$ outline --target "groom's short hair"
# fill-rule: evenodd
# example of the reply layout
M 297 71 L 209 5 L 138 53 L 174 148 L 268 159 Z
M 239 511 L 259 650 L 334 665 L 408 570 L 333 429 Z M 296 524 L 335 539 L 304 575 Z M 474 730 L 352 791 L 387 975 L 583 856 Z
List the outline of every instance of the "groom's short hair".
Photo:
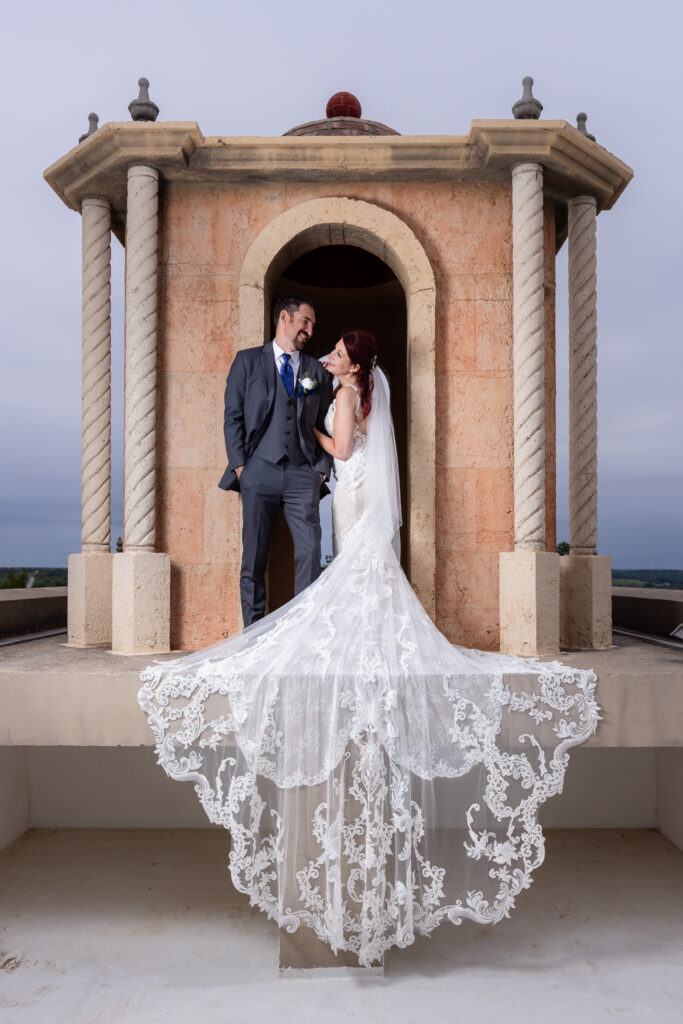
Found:
M 285 296 L 279 299 L 274 309 L 273 316 L 273 324 L 276 329 L 277 327 L 282 310 L 285 309 L 290 317 L 299 309 L 301 305 L 306 304 L 315 310 L 314 304 L 307 298 L 299 296 L 291 296 Z

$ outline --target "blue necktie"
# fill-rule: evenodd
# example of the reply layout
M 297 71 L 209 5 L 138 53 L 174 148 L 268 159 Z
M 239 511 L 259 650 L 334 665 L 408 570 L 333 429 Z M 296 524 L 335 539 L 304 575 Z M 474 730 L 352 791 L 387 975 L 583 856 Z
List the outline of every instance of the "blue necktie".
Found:
M 290 363 L 290 354 L 286 353 L 283 353 L 280 369 L 280 375 L 287 391 L 288 397 L 292 395 L 294 388 L 294 376 L 292 367 Z

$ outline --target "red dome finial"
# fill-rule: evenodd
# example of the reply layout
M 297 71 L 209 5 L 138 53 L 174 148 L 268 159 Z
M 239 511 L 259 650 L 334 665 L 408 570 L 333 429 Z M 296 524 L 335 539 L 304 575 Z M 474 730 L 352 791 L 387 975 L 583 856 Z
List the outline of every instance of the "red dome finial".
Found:
M 351 93 L 342 91 L 336 93 L 329 99 L 326 109 L 326 114 L 328 118 L 339 117 L 349 117 L 360 118 L 362 112 L 359 100 Z

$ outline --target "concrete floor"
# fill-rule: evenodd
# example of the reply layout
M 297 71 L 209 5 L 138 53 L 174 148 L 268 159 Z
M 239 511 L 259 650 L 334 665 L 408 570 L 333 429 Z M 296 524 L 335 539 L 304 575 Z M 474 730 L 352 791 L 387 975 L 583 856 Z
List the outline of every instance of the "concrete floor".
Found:
M 443 925 L 430 940 L 419 939 L 412 948 L 387 954 L 384 977 L 278 977 L 278 931 L 233 889 L 226 876 L 227 840 L 223 832 L 200 830 L 51 830 L 30 832 L 0 854 L 0 1018 L 2 1024 L 176 1024 L 236 1024 L 240 1022 L 363 1022 L 405 1024 L 468 1021 L 478 1024 L 553 1021 L 592 1024 L 603 1022 L 677 1022 L 683 1021 L 683 854 L 655 831 L 566 830 L 548 833 L 548 858 L 511 918 L 494 927 Z

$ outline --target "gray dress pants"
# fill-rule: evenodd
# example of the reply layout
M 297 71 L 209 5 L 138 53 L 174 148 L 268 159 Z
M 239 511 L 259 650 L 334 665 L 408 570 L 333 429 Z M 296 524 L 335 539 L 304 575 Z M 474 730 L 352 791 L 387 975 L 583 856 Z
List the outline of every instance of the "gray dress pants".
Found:
M 266 603 L 265 576 L 273 526 L 278 510 L 282 508 L 293 540 L 295 565 L 295 594 L 299 594 L 319 576 L 321 569 L 321 534 L 319 507 L 321 482 L 319 473 L 308 464 L 294 465 L 287 459 L 276 465 L 253 454 L 247 461 L 240 476 L 240 488 L 243 506 L 243 550 L 240 581 L 240 593 L 244 625 L 248 625 L 264 616 Z

